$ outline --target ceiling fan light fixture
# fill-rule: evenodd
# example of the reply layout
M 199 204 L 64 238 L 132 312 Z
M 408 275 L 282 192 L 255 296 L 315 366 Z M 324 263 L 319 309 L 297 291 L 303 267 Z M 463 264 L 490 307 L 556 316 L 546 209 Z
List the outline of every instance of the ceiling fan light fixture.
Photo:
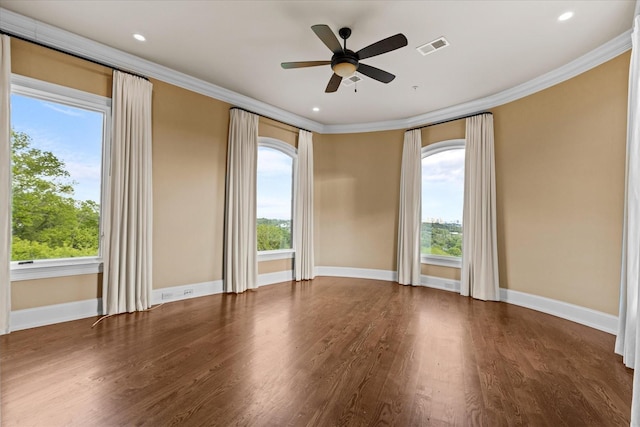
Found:
M 357 67 L 357 65 L 350 62 L 342 62 L 335 64 L 332 68 L 334 72 L 334 73 L 344 78 L 347 77 L 351 76 L 356 71 Z

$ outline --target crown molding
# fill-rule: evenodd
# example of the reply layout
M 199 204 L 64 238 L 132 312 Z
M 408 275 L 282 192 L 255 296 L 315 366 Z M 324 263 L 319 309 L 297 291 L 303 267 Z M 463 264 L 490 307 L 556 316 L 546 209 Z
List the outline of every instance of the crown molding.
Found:
M 597 66 L 602 64 L 631 49 L 631 36 L 632 30 L 629 30 L 582 56 L 560 67 L 524 83 L 486 97 L 412 117 L 393 121 L 340 125 L 325 125 L 322 133 L 348 133 L 406 129 L 458 118 L 479 112 L 511 102 L 533 94 L 570 79 Z
M 453 119 L 489 109 L 527 96 L 572 78 L 618 56 L 631 48 L 631 29 L 590 52 L 558 68 L 529 81 L 489 96 L 404 119 L 387 121 L 338 125 L 329 125 L 316 122 L 274 106 L 127 53 L 22 15 L 0 8 L 0 29 L 16 36 L 116 67 L 163 81 L 228 103 L 259 114 L 305 129 L 322 134 L 353 133 L 405 129 Z
M 214 98 L 242 108 L 308 130 L 322 133 L 323 125 L 274 106 L 177 71 L 61 29 L 4 9 L 0 7 L 0 28 L 4 31 L 16 36 L 47 46 L 97 61 L 123 70 L 153 78 Z

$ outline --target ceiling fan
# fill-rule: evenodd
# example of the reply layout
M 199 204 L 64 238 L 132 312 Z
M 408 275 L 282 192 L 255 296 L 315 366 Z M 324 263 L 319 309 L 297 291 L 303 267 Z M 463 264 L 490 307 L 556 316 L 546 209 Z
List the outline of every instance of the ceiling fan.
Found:
M 398 49 L 408 44 L 406 37 L 400 33 L 377 42 L 355 52 L 346 48 L 346 41 L 351 34 L 351 29 L 344 27 L 339 30 L 339 34 L 344 43 L 342 47 L 330 27 L 326 25 L 313 25 L 311 28 L 318 37 L 333 53 L 331 61 L 318 61 L 284 62 L 280 65 L 285 69 L 311 67 L 325 65 L 330 65 L 334 73 L 325 89 L 326 93 L 336 92 L 343 78 L 350 76 L 356 71 L 373 79 L 385 83 L 389 83 L 394 79 L 395 75 L 375 67 L 360 63 L 360 60 L 372 57 Z

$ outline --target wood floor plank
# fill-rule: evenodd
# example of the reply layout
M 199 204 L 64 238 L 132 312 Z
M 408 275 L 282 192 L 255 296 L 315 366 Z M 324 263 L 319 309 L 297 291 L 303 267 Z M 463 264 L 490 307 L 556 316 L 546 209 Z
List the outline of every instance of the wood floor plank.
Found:
M 476 301 L 453 293 L 374 280 L 321 277 L 307 283 L 282 283 L 239 295 L 216 295 L 166 304 L 151 311 L 107 318 L 92 329 L 93 318 L 16 332 L 0 338 L 0 392 L 2 426 L 234 426 L 507 426 L 516 425 L 555 426 L 616 426 L 629 424 L 632 374 L 613 353 L 614 336 L 552 316 L 503 303 Z

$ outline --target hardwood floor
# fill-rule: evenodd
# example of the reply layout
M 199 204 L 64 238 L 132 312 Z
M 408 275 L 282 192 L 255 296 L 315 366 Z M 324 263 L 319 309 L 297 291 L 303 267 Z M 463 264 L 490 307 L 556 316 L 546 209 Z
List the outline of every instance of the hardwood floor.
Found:
M 476 301 L 448 292 L 371 280 L 320 277 L 310 283 L 273 285 L 239 295 L 217 295 L 166 304 L 149 312 L 107 318 L 91 330 L 94 318 L 17 332 L 1 337 L 1 426 L 118 426 L 122 425 L 247 426 L 381 426 L 518 425 L 545 426 L 620 426 L 629 424 L 632 374 L 613 352 L 614 336 L 534 311 L 502 303 Z

